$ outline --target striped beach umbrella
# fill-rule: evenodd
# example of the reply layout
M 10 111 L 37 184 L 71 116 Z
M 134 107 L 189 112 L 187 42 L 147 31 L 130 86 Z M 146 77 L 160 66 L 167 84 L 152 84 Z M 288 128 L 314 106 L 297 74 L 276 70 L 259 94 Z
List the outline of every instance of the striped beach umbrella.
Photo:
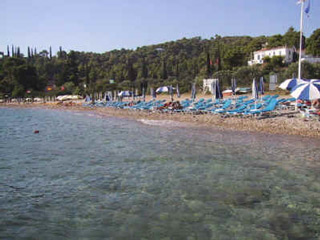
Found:
M 320 80 L 314 79 L 304 83 L 298 85 L 293 88 L 291 92 L 291 96 L 295 97 L 296 99 L 305 100 L 309 100 L 320 99 Z
M 303 79 L 291 78 L 293 79 L 288 79 L 283 82 L 279 85 L 279 89 L 280 88 L 284 90 L 291 90 L 296 86 L 300 84 L 302 84 L 308 81 L 309 80 Z
M 156 93 L 163 93 L 168 92 L 169 94 L 170 90 L 170 85 L 169 87 L 167 86 L 162 86 L 164 87 L 160 87 L 156 89 Z

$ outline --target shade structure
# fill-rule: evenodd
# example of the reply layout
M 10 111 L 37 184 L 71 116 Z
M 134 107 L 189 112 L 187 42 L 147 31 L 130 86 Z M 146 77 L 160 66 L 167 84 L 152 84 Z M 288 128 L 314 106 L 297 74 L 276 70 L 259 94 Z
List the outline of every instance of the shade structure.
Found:
M 301 79 L 293 78 L 292 79 L 288 79 L 283 82 L 279 85 L 279 89 L 280 88 L 284 90 L 291 90 L 296 86 L 300 84 L 302 84 L 307 82 L 309 81 L 305 79 Z
M 252 88 L 252 98 L 254 99 L 258 99 L 259 97 L 258 90 L 257 86 L 256 81 L 257 80 L 253 79 Z
M 133 95 L 133 93 L 129 91 L 122 91 L 117 95 L 120 97 L 129 97 Z
M 178 84 L 177 83 L 176 90 L 177 98 L 180 98 L 180 93 Z
M 296 86 L 292 89 L 291 94 L 294 98 L 302 100 L 309 100 L 320 99 L 320 80 L 314 79 L 313 79 L 308 82 L 303 83 Z
M 196 99 L 196 87 L 194 82 L 192 85 L 191 94 L 191 98 L 192 100 Z
M 170 92 L 170 88 L 173 88 L 169 86 L 165 86 L 157 88 L 156 93 L 163 93 L 168 92 L 169 93 Z
M 231 80 L 231 86 L 232 94 L 235 95 L 236 95 L 236 89 L 237 87 L 236 80 L 237 79 L 233 78 Z
M 259 81 L 259 89 L 258 89 L 260 94 L 263 95 L 264 95 L 264 79 L 262 76 Z

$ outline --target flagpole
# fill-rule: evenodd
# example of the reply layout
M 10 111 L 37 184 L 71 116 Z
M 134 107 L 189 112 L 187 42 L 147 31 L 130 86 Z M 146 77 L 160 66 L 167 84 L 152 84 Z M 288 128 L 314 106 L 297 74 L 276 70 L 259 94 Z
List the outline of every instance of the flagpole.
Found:
M 301 66 L 302 52 L 302 48 L 303 32 L 303 20 L 304 4 L 305 0 L 301 0 L 300 3 L 301 1 L 301 10 L 300 27 L 300 42 L 299 57 L 298 74 L 298 79 L 301 80 Z

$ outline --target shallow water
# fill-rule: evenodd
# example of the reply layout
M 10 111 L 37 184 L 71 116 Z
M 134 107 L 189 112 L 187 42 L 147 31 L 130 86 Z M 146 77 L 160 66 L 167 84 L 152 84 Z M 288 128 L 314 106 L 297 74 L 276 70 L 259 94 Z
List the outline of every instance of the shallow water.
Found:
M 71 112 L 37 109 L 11 109 L 1 108 L 0 113 L 0 239 L 270 239 L 319 239 L 320 235 L 320 140 L 289 136 L 259 134 L 191 128 L 184 125 L 179 127 L 176 122 L 173 126 L 165 127 L 158 123 L 154 124 L 116 118 L 105 118 L 91 113 L 81 112 Z M 39 130 L 40 134 L 34 134 L 34 130 Z

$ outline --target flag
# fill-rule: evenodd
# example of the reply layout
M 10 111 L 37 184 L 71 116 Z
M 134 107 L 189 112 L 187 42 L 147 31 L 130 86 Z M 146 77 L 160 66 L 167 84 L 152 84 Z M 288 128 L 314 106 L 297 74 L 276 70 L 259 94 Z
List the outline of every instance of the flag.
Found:
M 308 0 L 308 4 L 306 8 L 305 9 L 305 13 L 308 14 L 309 14 L 310 10 L 310 4 L 311 0 Z

